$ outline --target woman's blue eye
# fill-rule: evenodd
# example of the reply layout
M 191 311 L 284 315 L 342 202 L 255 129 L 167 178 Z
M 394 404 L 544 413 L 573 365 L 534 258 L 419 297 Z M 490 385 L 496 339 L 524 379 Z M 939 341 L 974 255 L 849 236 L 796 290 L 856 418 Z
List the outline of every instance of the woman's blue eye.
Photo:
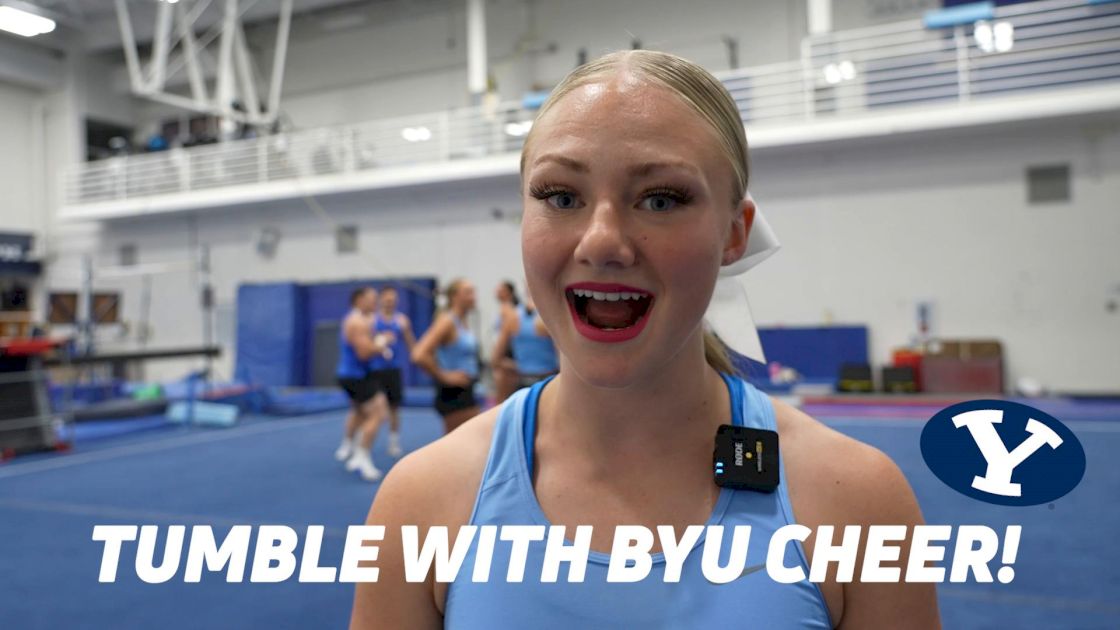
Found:
M 642 208 L 657 212 L 662 212 L 672 210 L 678 205 L 678 201 L 669 196 L 661 194 L 647 196 L 642 202 Z
M 572 209 L 577 207 L 577 200 L 574 194 L 564 192 L 556 193 L 548 197 L 548 200 L 550 204 L 559 209 Z

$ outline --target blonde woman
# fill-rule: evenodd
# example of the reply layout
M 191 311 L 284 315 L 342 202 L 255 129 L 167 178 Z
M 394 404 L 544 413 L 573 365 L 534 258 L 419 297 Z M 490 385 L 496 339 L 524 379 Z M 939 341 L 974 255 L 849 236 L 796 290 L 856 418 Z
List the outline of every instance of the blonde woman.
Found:
M 416 344 L 412 353 L 413 361 L 432 376 L 437 385 L 434 407 L 444 420 L 445 431 L 449 433 L 466 421 L 479 413 L 479 407 L 475 397 L 474 388 L 478 379 L 479 357 L 479 345 L 477 337 L 467 325 L 467 316 L 474 310 L 476 301 L 474 285 L 464 279 L 456 279 L 446 289 L 447 309 L 436 320 Z
M 935 591 L 931 584 L 837 582 L 780 584 L 761 571 L 718 586 L 707 581 L 700 568 L 703 540 L 689 553 L 678 582 L 666 582 L 664 557 L 656 556 L 648 579 L 631 583 L 606 582 L 608 555 L 617 525 L 671 526 L 679 537 L 688 525 L 752 526 L 747 566 L 765 564 L 768 537 L 784 525 L 916 525 L 923 521 L 911 489 L 897 467 L 881 452 L 837 433 L 791 407 L 769 398 L 736 376 L 719 342 L 706 333 L 703 321 L 721 268 L 737 263 L 747 250 L 756 208 L 749 199 L 747 145 L 738 110 L 723 86 L 706 71 L 679 57 L 645 50 L 611 54 L 575 70 L 550 94 L 528 136 L 522 153 L 523 261 L 529 291 L 562 357 L 559 375 L 523 391 L 396 465 L 375 497 L 368 522 L 386 526 L 378 582 L 358 586 L 352 626 L 356 628 L 938 628 Z M 529 543 L 523 583 L 505 581 L 510 544 L 495 547 L 489 582 L 471 581 L 477 550 L 472 546 L 454 583 L 405 581 L 400 526 L 456 528 L 467 525 L 565 525 L 570 539 L 576 525 L 594 526 L 584 582 L 540 583 L 545 542 Z M 780 483 L 771 493 L 731 490 L 714 483 L 711 452 L 717 427 L 726 423 L 776 431 L 780 436 Z M 785 566 L 807 568 L 815 538 L 786 546 Z
M 547 329 L 532 303 L 526 303 L 523 307 L 503 313 L 500 330 L 492 352 L 493 357 L 502 357 L 511 353 L 517 366 L 512 390 L 530 386 L 557 373 L 559 366 L 555 348 Z

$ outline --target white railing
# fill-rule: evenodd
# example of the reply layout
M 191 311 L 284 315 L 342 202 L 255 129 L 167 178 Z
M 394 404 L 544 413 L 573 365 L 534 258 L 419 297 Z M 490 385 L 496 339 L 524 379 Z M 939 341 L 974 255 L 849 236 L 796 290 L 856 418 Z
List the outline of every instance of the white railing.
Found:
M 927 30 L 919 20 L 809 37 L 803 41 L 801 59 L 717 74 L 737 101 L 744 122 L 757 126 L 789 126 L 895 108 L 978 101 L 997 95 L 1040 93 L 1069 86 L 1120 81 L 1120 4 L 1087 4 L 1082 0 L 1046 0 L 1000 8 L 990 22 Z M 290 132 L 264 137 L 79 164 L 64 173 L 64 205 L 70 206 L 365 171 L 391 166 L 455 161 L 518 152 L 536 111 L 509 102 L 493 107 L 478 107 L 378 120 L 360 124 Z M 1010 24 L 1013 34 L 1011 49 L 982 49 L 983 30 L 999 23 Z
M 69 203 L 84 203 L 204 190 L 215 188 L 362 171 L 384 167 L 475 158 L 520 150 L 522 135 L 534 114 L 510 103 L 487 110 L 472 108 L 379 120 L 358 124 L 290 132 L 270 136 L 111 159 L 85 164 L 67 174 L 65 197 Z

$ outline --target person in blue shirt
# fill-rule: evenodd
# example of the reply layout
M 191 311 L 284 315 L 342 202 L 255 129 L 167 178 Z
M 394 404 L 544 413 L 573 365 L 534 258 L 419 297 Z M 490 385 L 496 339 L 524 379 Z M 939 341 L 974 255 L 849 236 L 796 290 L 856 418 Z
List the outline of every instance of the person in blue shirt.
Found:
M 506 351 L 500 355 L 492 354 L 490 358 L 490 367 L 493 380 L 493 394 L 495 404 L 499 404 L 518 389 L 518 381 L 517 366 L 511 346 L 507 346 Z M 524 311 L 524 307 L 518 294 L 516 287 L 512 281 L 504 280 L 496 287 L 495 296 L 499 304 L 499 312 L 494 325 L 495 338 L 500 335 L 504 323 L 508 318 Z
M 479 408 L 474 391 L 479 371 L 479 345 L 477 337 L 468 326 L 467 319 L 476 304 L 474 284 L 464 279 L 456 279 L 449 284 L 445 292 L 447 307 L 437 318 L 416 344 L 412 354 L 413 361 L 432 376 L 436 383 L 435 409 L 444 420 L 445 430 L 448 434 L 468 419 L 478 414 Z
M 749 162 L 744 127 L 735 101 L 716 78 L 694 63 L 666 53 L 635 50 L 606 55 L 571 72 L 549 95 L 525 140 L 521 158 L 522 197 L 521 250 L 528 291 L 560 354 L 560 371 L 398 462 L 378 491 L 366 522 L 385 527 L 377 559 L 378 581 L 358 584 L 350 627 L 359 629 L 622 628 L 939 628 L 935 588 L 929 583 L 837 581 L 834 564 L 823 582 L 773 580 L 766 572 L 747 572 L 726 584 L 709 583 L 700 567 L 707 543 L 699 539 L 682 566 L 679 582 L 668 582 L 664 555 L 655 555 L 647 579 L 628 583 L 605 580 L 616 525 L 665 527 L 679 536 L 691 525 L 751 526 L 746 568 L 765 565 L 769 538 L 783 526 L 901 525 L 906 530 L 897 559 L 882 566 L 904 567 L 910 552 L 909 534 L 923 517 L 904 475 L 885 454 L 822 425 L 799 410 L 763 394 L 736 374 L 724 346 L 704 324 L 721 269 L 738 265 L 749 250 L 757 210 L 748 193 Z M 584 582 L 541 581 L 545 542 L 529 542 L 516 560 L 505 540 L 494 545 L 489 581 L 472 581 L 472 568 L 485 551 L 472 543 L 453 582 L 408 581 L 401 530 L 415 525 L 422 535 L 434 526 L 448 527 L 452 537 L 464 526 L 533 525 L 593 526 Z M 717 486 L 712 469 L 714 435 L 724 423 L 778 432 L 780 438 L 779 483 L 770 493 Z M 816 534 L 783 546 L 785 567 L 809 567 Z M 506 569 L 515 561 L 526 569 L 523 582 L 506 581 Z
M 337 382 L 350 399 L 351 406 L 346 419 L 343 439 L 335 454 L 336 459 L 345 462 L 347 471 L 358 471 L 366 481 L 377 481 L 382 474 L 373 463 L 370 448 L 384 417 L 388 413 L 386 397 L 382 386 L 368 368 L 370 358 L 383 352 L 395 341 L 390 334 L 374 335 L 372 322 L 377 303 L 377 292 L 371 287 L 362 287 L 351 293 L 351 309 L 342 322 L 339 338 L 339 358 L 336 369 Z
M 378 300 L 378 310 L 373 316 L 374 321 L 373 330 L 375 335 L 389 334 L 395 339 L 386 352 L 376 354 L 370 359 L 369 367 L 375 379 L 384 387 L 389 407 L 390 427 L 388 453 L 391 457 L 399 457 L 403 452 L 400 444 L 399 425 L 400 427 L 399 408 L 403 399 L 403 384 L 402 371 L 406 366 L 416 342 L 410 319 L 404 314 L 398 311 L 398 294 L 395 288 L 385 287 L 380 292 Z
M 492 353 L 493 357 L 503 357 L 508 353 L 512 355 L 516 366 L 515 380 L 516 388 L 528 387 L 556 373 L 559 369 L 559 362 L 555 347 L 544 323 L 531 303 L 527 302 L 523 308 L 511 310 L 503 313 L 503 321 Z

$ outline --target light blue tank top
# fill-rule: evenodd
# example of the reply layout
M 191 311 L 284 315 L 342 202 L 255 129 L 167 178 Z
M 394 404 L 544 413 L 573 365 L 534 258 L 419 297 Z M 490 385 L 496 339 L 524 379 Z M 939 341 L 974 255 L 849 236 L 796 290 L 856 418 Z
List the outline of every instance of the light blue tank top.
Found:
M 503 317 L 500 312 L 495 319 L 494 328 L 495 333 L 500 332 L 503 324 Z M 518 304 L 514 306 L 514 308 L 520 317 L 524 315 L 526 311 L 526 306 L 523 304 Z
M 345 333 L 345 326 L 343 326 L 339 333 L 339 357 L 336 369 L 336 376 L 339 378 L 353 378 L 351 379 L 363 378 L 367 373 L 367 363 L 359 358 L 351 345 L 346 338 Z
M 493 628 L 529 628 L 545 630 L 640 628 L 644 629 L 769 628 L 827 629 L 833 626 L 819 586 L 807 581 L 784 585 L 770 579 L 765 570 L 750 573 L 730 583 L 719 585 L 708 582 L 701 572 L 703 536 L 684 562 L 680 583 L 664 583 L 665 560 L 661 554 L 653 554 L 653 568 L 645 580 L 632 583 L 606 583 L 609 555 L 592 551 L 583 583 L 567 583 L 567 564 L 562 564 L 557 583 L 540 583 L 545 541 L 530 543 L 523 583 L 506 582 L 505 570 L 510 558 L 510 544 L 497 542 L 489 582 L 472 582 L 476 550 L 473 545 L 447 595 L 444 627 L 453 630 L 489 630 Z M 515 393 L 504 405 L 494 429 L 490 454 L 469 523 L 473 525 L 549 525 L 534 492 L 529 472 L 537 401 L 546 381 Z M 779 487 L 773 494 L 722 489 L 708 524 L 726 527 L 720 563 L 726 562 L 732 528 L 737 525 L 752 526 L 746 567 L 765 565 L 769 538 L 779 527 L 794 523 L 783 470 Z M 774 410 L 767 397 L 741 379 L 725 377 L 730 393 L 734 424 L 775 430 Z M 786 546 L 785 566 L 800 566 L 809 574 L 802 545 L 795 542 Z
M 402 368 L 407 354 L 407 347 L 402 337 L 401 327 L 397 320 L 396 313 L 388 319 L 384 319 L 380 312 L 375 317 L 373 328 L 374 334 L 389 332 L 394 334 L 396 341 L 390 346 L 392 350 L 392 359 L 387 359 L 381 354 L 374 354 L 368 364 L 370 371 L 397 368 Z
M 478 342 L 473 332 L 466 328 L 457 317 L 452 316 L 457 332 L 456 339 L 451 343 L 437 348 L 436 353 L 438 363 L 441 369 L 450 371 L 457 370 L 467 373 L 473 379 L 478 377 Z
M 559 369 L 555 347 L 551 338 L 537 333 L 535 325 L 535 315 L 523 309 L 520 313 L 519 331 L 511 340 L 512 350 L 519 372 L 524 375 L 540 375 L 554 373 Z

